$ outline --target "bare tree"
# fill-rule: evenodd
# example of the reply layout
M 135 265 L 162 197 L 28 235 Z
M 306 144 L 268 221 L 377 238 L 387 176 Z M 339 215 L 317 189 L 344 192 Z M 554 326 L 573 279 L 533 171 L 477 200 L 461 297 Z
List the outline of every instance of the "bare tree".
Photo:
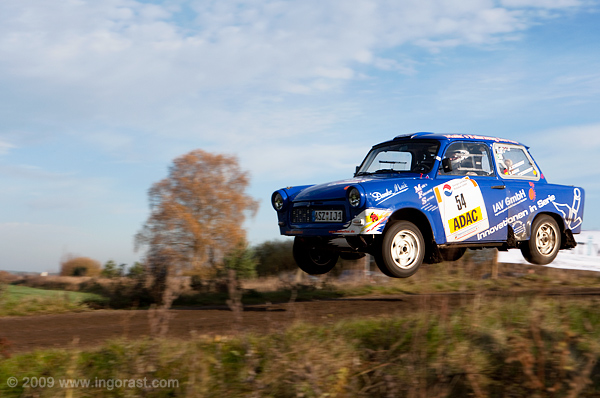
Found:
M 135 237 L 136 249 L 142 246 L 148 246 L 147 269 L 163 284 L 167 276 L 186 269 L 197 269 L 207 266 L 213 268 L 222 266 L 224 256 L 245 239 L 244 220 L 248 214 L 254 215 L 259 204 L 245 192 L 249 184 L 248 173 L 241 170 L 236 157 L 219 154 L 211 154 L 201 150 L 195 150 L 175 159 L 169 170 L 168 177 L 154 184 L 149 191 L 151 213 L 147 221 Z

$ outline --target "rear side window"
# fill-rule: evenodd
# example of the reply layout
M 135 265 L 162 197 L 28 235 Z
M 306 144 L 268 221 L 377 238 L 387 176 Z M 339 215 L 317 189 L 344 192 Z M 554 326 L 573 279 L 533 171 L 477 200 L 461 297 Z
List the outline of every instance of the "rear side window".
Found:
M 536 180 L 540 180 L 540 174 L 538 170 L 526 149 L 524 147 L 517 145 L 511 145 L 494 143 L 493 148 L 498 172 L 504 179 L 515 179 Z

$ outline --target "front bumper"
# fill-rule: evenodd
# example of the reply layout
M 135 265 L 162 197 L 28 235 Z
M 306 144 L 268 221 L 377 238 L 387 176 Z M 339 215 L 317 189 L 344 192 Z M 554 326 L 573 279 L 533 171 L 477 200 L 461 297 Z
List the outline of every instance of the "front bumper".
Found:
M 280 214 L 279 227 L 280 225 L 280 234 L 288 236 L 349 236 L 363 234 L 381 234 L 391 214 L 391 210 L 370 208 L 362 211 L 347 222 L 343 223 L 322 223 L 310 222 L 292 223 L 291 212 L 283 212 L 286 214 Z M 312 220 L 309 216 L 302 220 Z

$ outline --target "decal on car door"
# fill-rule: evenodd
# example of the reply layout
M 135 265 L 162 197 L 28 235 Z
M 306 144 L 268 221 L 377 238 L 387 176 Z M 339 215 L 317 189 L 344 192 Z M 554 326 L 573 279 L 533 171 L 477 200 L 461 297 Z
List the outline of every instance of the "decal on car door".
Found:
M 488 228 L 489 224 L 485 203 L 479 186 L 475 180 L 466 177 L 459 179 L 454 179 L 439 185 L 434 188 L 434 190 L 446 236 L 447 242 L 458 242 L 463 241 Z

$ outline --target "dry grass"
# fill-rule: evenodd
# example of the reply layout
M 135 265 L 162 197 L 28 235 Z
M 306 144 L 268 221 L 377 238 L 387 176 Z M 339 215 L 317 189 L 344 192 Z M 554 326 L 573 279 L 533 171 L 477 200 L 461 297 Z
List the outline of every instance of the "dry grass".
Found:
M 292 273 L 281 278 L 273 277 L 245 280 L 240 283 L 242 296 L 238 301 L 244 304 L 263 304 L 267 302 L 286 302 L 291 291 L 296 291 L 298 300 L 318 299 L 353 296 L 414 294 L 448 292 L 468 293 L 495 292 L 507 294 L 516 291 L 543 291 L 576 288 L 600 288 L 600 272 L 564 270 L 540 266 L 511 264 L 498 264 L 498 278 L 492 279 L 492 265 L 490 261 L 478 259 L 475 253 L 456 262 L 430 265 L 424 265 L 412 278 L 402 279 L 389 278 L 374 272 L 367 279 L 359 270 L 355 270 L 352 278 L 345 274 L 343 279 L 339 279 L 332 273 L 315 278 L 302 273 Z M 113 279 L 82 277 L 26 277 L 20 283 L 26 286 L 53 289 L 93 292 L 107 297 L 107 303 L 112 308 L 146 307 L 150 305 L 152 298 L 144 287 L 139 285 L 138 281 L 128 278 L 117 278 Z M 174 305 L 224 305 L 232 298 L 228 295 L 227 282 L 214 280 L 205 282 L 198 292 L 187 285 L 178 291 L 179 297 L 174 301 Z
M 282 287 L 282 281 L 280 278 L 272 276 L 273 277 L 266 277 L 247 280 L 242 281 L 242 289 L 253 290 L 260 292 L 265 292 L 276 291 Z
M 11 316 L 34 315 L 86 311 L 91 309 L 83 303 L 87 299 L 96 299 L 95 295 L 75 292 L 57 291 L 42 290 L 28 287 L 18 286 L 6 286 L 3 290 L 0 296 L 0 316 Z
M 71 276 L 27 276 L 21 278 L 17 283 L 25 286 L 46 289 L 55 289 L 71 291 L 81 291 L 93 284 L 97 284 L 104 287 L 109 287 L 121 283 L 132 283 L 131 278 L 110 278 L 91 277 L 83 276 L 79 277 Z
M 516 299 L 512 302 L 482 297 L 452 311 L 446 305 L 422 299 L 414 316 L 348 320 L 328 327 L 299 323 L 288 329 L 261 336 L 241 334 L 234 338 L 200 336 L 192 335 L 187 341 L 170 341 L 159 338 L 134 341 L 115 341 L 96 349 L 74 349 L 63 351 L 40 351 L 0 361 L 0 383 L 12 375 L 18 379 L 37 377 L 103 379 L 175 379 L 179 386 L 167 388 L 72 389 L 71 396 L 160 397 L 399 397 L 597 397 L 600 393 L 600 368 L 597 364 L 600 353 L 600 314 L 597 300 L 570 299 L 562 300 L 531 297 Z M 44 388 L 12 389 L 0 384 L 0 392 L 3 397 L 30 396 L 49 397 L 64 396 L 65 390 Z

